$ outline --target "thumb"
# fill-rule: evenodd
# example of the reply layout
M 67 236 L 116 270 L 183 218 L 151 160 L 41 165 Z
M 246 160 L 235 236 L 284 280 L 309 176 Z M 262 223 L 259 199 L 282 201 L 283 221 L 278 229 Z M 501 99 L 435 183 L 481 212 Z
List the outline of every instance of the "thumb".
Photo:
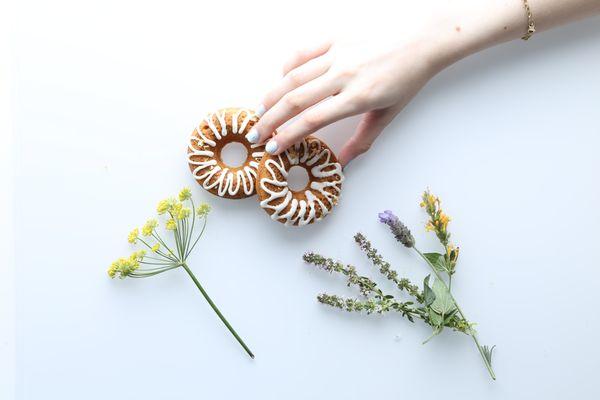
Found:
M 369 150 L 374 141 L 388 124 L 392 121 L 399 111 L 395 108 L 390 108 L 370 111 L 364 114 L 358 126 L 354 135 L 349 139 L 341 150 L 338 158 L 342 166 L 344 167 L 355 158 Z

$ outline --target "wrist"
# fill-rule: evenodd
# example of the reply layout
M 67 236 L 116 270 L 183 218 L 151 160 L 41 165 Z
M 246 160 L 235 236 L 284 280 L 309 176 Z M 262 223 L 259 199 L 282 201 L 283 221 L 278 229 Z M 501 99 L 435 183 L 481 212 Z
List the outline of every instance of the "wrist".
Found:
M 522 0 L 492 0 L 484 2 L 463 0 L 452 3 L 450 7 L 439 10 L 438 17 L 432 19 L 426 34 L 430 49 L 432 64 L 438 71 L 443 69 L 465 57 L 503 42 L 519 38 L 523 35 L 527 28 L 527 19 L 523 5 Z

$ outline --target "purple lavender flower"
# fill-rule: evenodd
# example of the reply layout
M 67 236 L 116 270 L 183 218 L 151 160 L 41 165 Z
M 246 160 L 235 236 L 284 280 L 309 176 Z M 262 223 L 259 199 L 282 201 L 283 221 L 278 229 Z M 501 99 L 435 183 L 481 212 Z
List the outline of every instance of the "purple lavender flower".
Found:
M 389 210 L 385 210 L 384 212 L 378 214 L 379 221 L 389 226 L 391 231 L 394 235 L 397 240 L 407 247 L 413 247 L 415 243 L 414 237 L 412 235 L 410 231 L 399 219 L 393 212 Z
M 378 214 L 379 219 L 381 223 L 389 224 L 393 222 L 394 221 L 398 221 L 398 217 L 394 215 L 392 211 L 390 210 L 386 210 L 383 212 Z

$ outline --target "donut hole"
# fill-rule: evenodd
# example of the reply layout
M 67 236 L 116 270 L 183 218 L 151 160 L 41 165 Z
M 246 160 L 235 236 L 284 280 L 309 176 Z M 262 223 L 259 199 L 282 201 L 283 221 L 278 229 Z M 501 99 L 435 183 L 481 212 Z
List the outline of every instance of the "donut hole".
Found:
M 248 155 L 248 151 L 246 147 L 241 143 L 237 142 L 230 142 L 223 147 L 220 154 L 220 157 L 223 163 L 230 167 L 235 168 L 240 167 L 246 162 Z
M 307 187 L 309 182 L 309 177 L 308 172 L 305 167 L 299 166 L 292 166 L 289 171 L 287 179 L 288 187 L 291 191 L 298 192 L 303 190 Z

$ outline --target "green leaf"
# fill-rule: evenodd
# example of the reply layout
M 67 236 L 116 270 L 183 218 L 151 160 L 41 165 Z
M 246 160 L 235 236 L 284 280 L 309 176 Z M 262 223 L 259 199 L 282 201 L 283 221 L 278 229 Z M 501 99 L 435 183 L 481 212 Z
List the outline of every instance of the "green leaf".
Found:
M 444 325 L 446 325 L 451 322 L 453 318 L 454 318 L 457 312 L 457 309 L 455 309 L 451 311 L 450 310 L 449 314 L 445 315 L 444 320 Z
M 429 307 L 428 309 L 428 313 L 431 324 L 435 327 L 435 326 L 439 326 L 443 325 L 444 320 L 443 320 L 442 316 Z
M 435 299 L 431 306 L 433 310 L 442 315 L 446 315 L 455 309 L 456 307 L 448 290 L 445 284 L 441 280 L 437 279 L 434 282 L 432 289 L 435 295 Z
M 425 258 L 433 265 L 434 269 L 438 272 L 448 272 L 449 269 L 446 263 L 444 255 L 443 255 L 439 253 L 424 253 Z
M 492 359 L 493 351 L 494 350 L 496 346 L 494 344 L 491 348 L 486 345 L 484 345 L 482 349 L 484 356 L 488 362 L 488 363 L 491 367 L 492 363 Z
M 428 284 L 429 283 L 430 275 L 428 275 L 424 280 L 424 303 L 426 307 L 429 307 L 434 301 L 436 296 Z

